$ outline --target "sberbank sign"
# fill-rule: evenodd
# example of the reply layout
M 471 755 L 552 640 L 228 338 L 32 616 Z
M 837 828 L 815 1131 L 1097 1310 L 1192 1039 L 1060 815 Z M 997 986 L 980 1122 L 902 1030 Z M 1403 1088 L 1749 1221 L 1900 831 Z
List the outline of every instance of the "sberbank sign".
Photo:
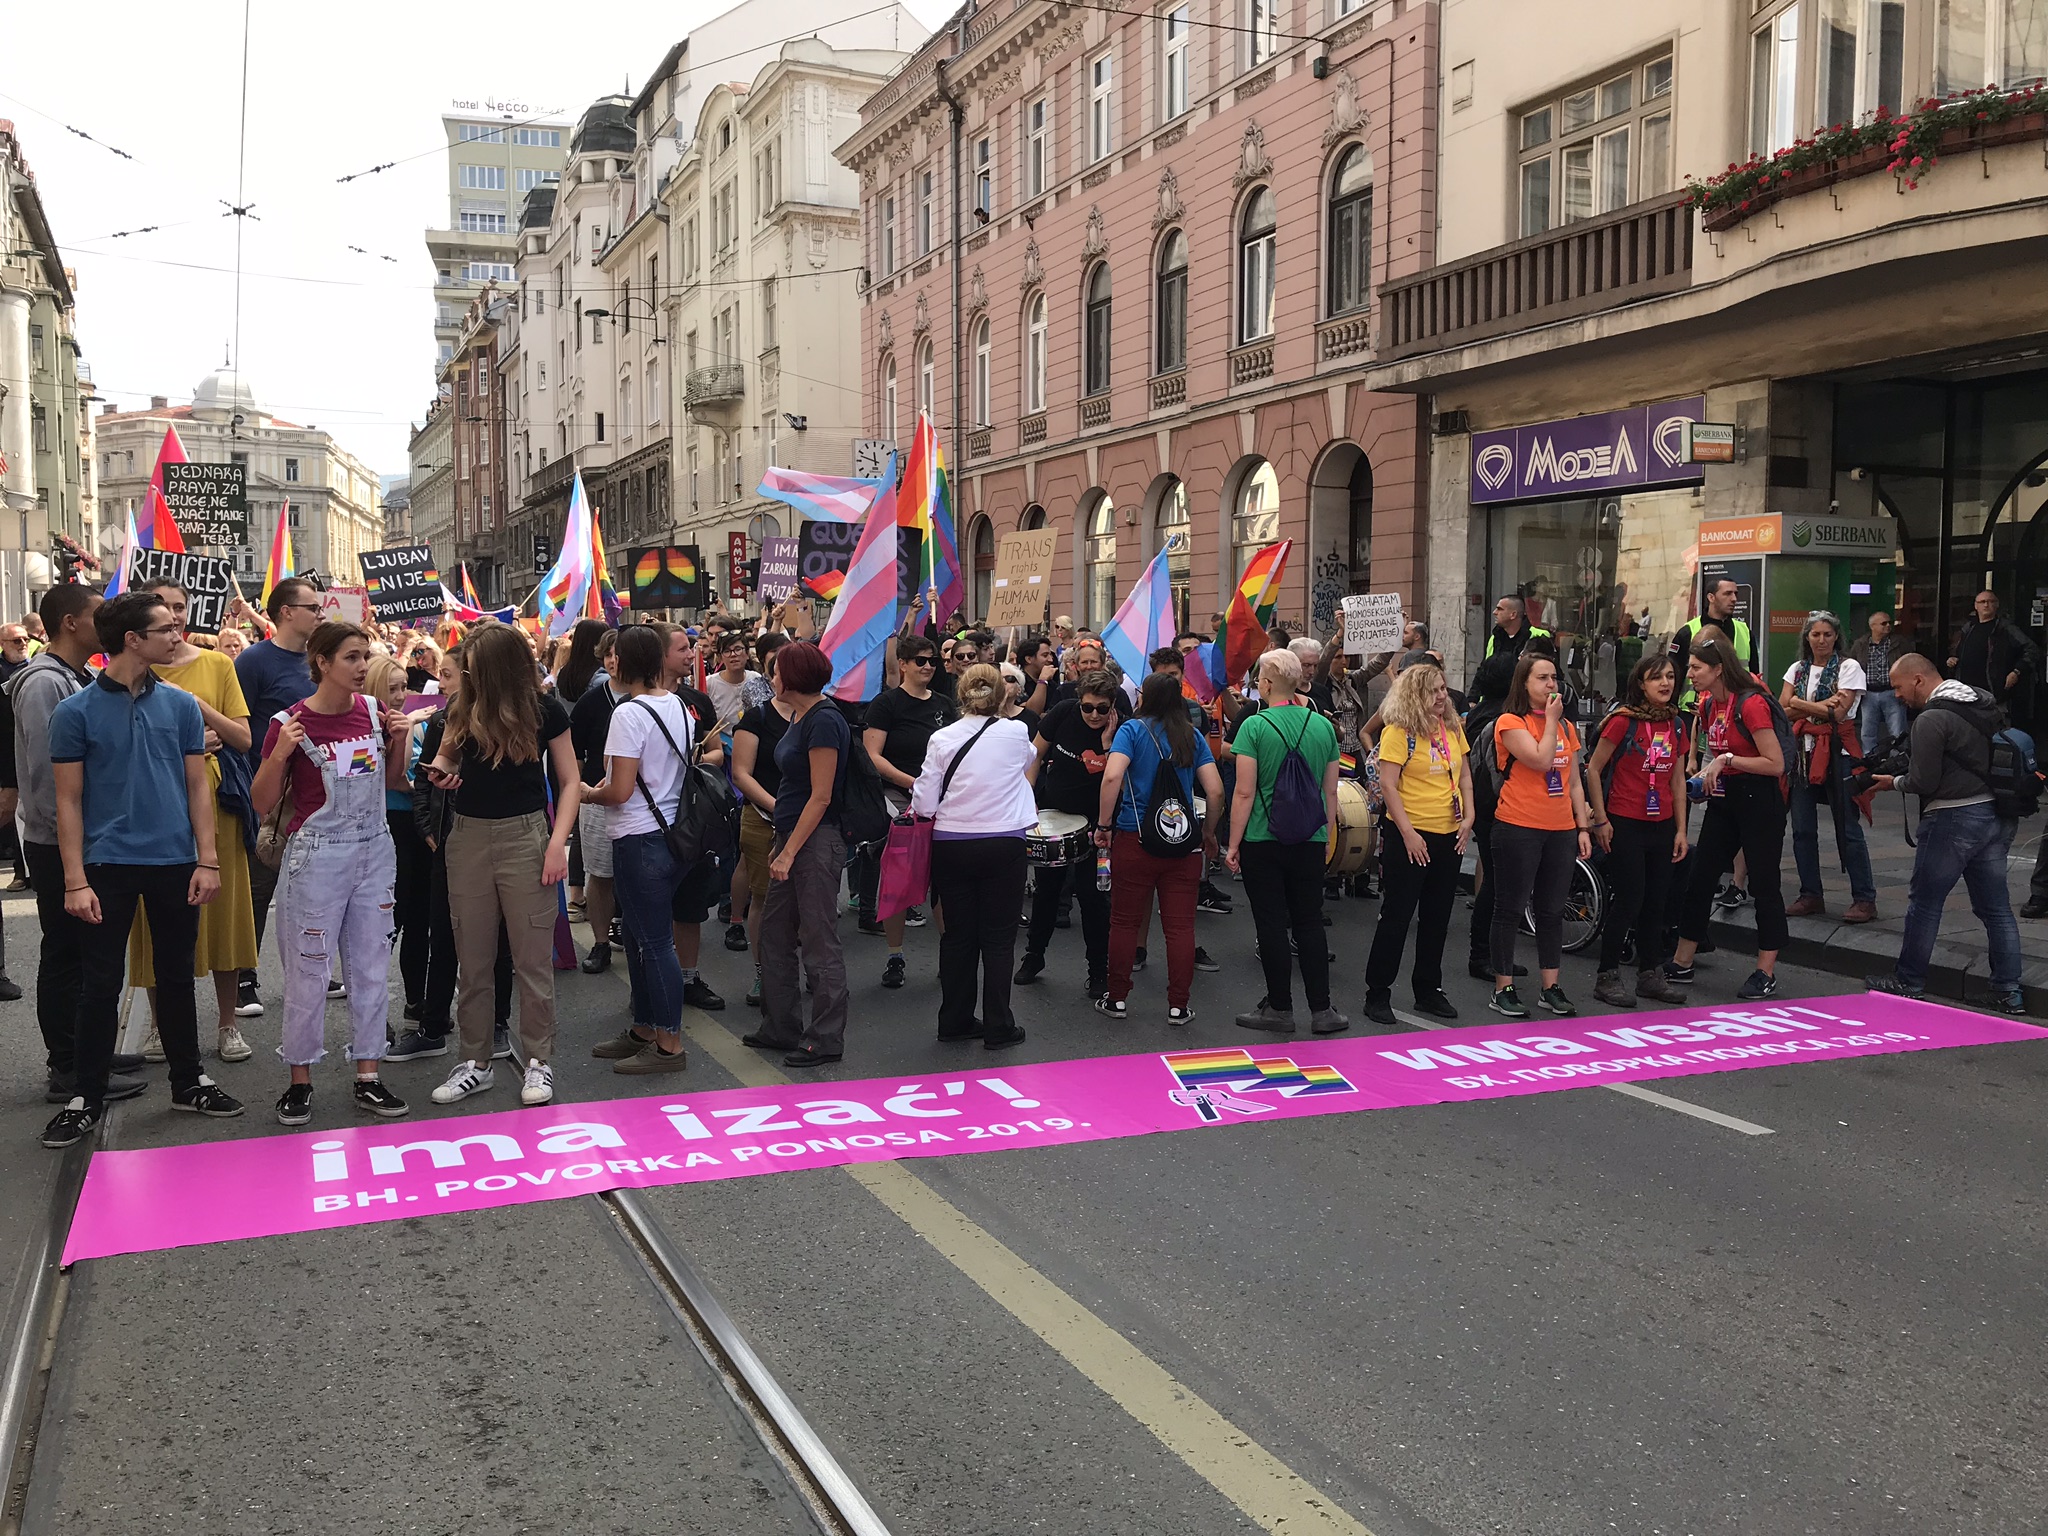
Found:
M 1788 517 L 1785 521 L 1787 535 L 1782 547 L 1789 553 L 1824 554 L 1888 554 L 1894 549 L 1896 524 L 1890 519 L 1815 519 Z

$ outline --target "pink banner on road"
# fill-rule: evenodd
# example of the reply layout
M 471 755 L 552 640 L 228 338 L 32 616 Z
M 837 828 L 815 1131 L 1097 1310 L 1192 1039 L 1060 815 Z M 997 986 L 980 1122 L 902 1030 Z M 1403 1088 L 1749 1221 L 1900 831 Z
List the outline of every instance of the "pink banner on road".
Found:
M 1701 1007 L 1540 1023 L 1534 1019 L 1407 1035 L 1323 1038 L 1247 1036 L 1242 1045 L 765 1088 L 709 1090 L 94 1155 L 62 1262 L 555 1199 L 623 1187 L 643 1188 L 861 1162 L 1046 1146 L 1346 1112 L 1496 1098 L 1585 1086 L 1899 1052 L 2048 1039 L 2048 1030 L 1994 1016 L 1873 994 L 1796 1001 L 1763 1009 Z

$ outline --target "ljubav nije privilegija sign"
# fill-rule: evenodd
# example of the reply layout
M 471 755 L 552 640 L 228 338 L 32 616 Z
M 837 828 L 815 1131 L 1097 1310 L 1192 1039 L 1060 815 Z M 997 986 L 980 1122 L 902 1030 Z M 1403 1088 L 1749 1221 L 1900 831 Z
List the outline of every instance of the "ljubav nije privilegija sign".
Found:
M 1703 419 L 1704 397 L 1693 397 L 1640 407 L 1473 433 L 1469 502 L 1477 504 L 1702 482 L 1703 466 L 1686 462 L 1684 423 Z

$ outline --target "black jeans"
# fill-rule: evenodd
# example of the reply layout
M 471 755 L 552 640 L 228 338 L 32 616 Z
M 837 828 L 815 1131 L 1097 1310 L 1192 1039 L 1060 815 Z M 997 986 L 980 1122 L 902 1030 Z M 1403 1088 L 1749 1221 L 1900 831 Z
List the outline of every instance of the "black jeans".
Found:
M 1490 965 L 1495 976 L 1512 976 L 1518 928 L 1524 912 L 1534 910 L 1539 970 L 1556 970 L 1562 963 L 1563 910 L 1577 853 L 1577 830 L 1536 830 L 1497 819 L 1491 838 L 1491 885 L 1497 889 L 1490 924 Z
M 105 864 L 86 865 L 85 876 L 99 900 L 102 921 L 85 925 L 84 962 L 76 1022 L 76 1093 L 90 1109 L 102 1107 L 119 1025 L 119 1002 L 126 978 L 126 954 L 138 901 L 146 910 L 153 944 L 157 979 L 156 1024 L 165 1051 L 173 1093 L 197 1087 L 201 1075 L 193 971 L 200 909 L 187 901 L 194 863 L 157 866 Z
M 1087 982 L 1092 995 L 1107 985 L 1110 905 L 1110 893 L 1097 888 L 1094 859 L 1088 858 L 1073 866 L 1039 867 L 1033 896 L 1026 952 L 1042 960 L 1055 930 L 1056 919 L 1070 894 L 1078 898 L 1087 970 Z
M 1012 974 L 1027 865 L 1022 837 L 933 839 L 931 859 L 932 888 L 945 917 L 939 956 L 941 995 L 938 1028 L 949 1035 L 972 1029 L 978 989 L 984 1040 L 1003 1039 L 1016 1028 L 1011 1005 Z
M 1491 858 L 1491 837 L 1494 823 L 1492 816 L 1476 817 L 1472 845 L 1477 859 L 1476 888 L 1472 903 L 1469 936 L 1469 960 L 1472 965 L 1491 968 L 1490 940 L 1491 919 L 1494 907 L 1494 874 Z M 1385 863 L 1384 853 L 1380 862 Z
M 1418 998 L 1442 989 L 1442 957 L 1461 867 L 1456 833 L 1421 832 L 1430 861 L 1425 865 L 1414 864 L 1391 821 L 1381 842 L 1382 896 L 1377 926 L 1366 969 L 1367 994 L 1390 992 L 1398 974 L 1411 920 L 1416 925 L 1416 950 L 1410 982 Z
M 1657 968 L 1664 958 L 1663 939 L 1674 868 L 1672 858 L 1677 820 L 1647 821 L 1616 815 L 1611 817 L 1611 844 L 1601 866 L 1612 897 L 1601 937 L 1599 970 L 1612 971 L 1620 967 L 1622 949 L 1632 926 L 1635 933 L 1635 965 L 1640 972 Z
M 1773 952 L 1783 949 L 1788 933 L 1780 870 L 1788 811 L 1777 778 L 1724 774 L 1725 795 L 1710 797 L 1693 853 L 1691 874 L 1681 907 L 1680 937 L 1697 942 L 1707 937 L 1713 896 L 1721 877 L 1731 871 L 1737 850 L 1747 855 L 1748 891 L 1754 903 L 1758 949 Z
M 45 1043 L 48 1068 L 52 1075 L 68 1076 L 75 1071 L 77 1019 L 88 925 L 71 916 L 64 907 L 64 872 L 58 846 L 25 842 L 23 846 L 37 903 L 41 934 L 37 989 L 38 1022 Z
M 447 893 L 446 845 L 425 850 L 429 864 L 428 915 L 429 940 L 419 1032 L 435 1039 L 449 1035 L 457 981 L 457 957 Z M 513 964 L 509 938 L 501 921 L 494 970 L 495 1028 L 509 1027 L 513 989 Z
M 387 817 L 396 852 L 396 870 L 393 915 L 399 943 L 399 966 L 408 1005 L 419 1005 L 425 997 L 430 949 L 431 855 L 410 811 L 388 810 Z
M 279 878 L 279 870 L 264 863 L 252 850 L 248 857 L 254 925 L 257 948 L 260 957 L 267 925 L 267 918 Z M 241 972 L 241 981 L 253 986 L 257 979 L 257 972 L 252 969 Z
M 1330 1007 L 1328 943 L 1321 921 L 1326 847 L 1321 841 L 1287 845 L 1268 840 L 1244 840 L 1238 849 L 1246 899 L 1252 910 L 1269 1006 L 1280 1011 L 1291 1010 L 1293 961 L 1298 957 L 1305 998 L 1312 1012 Z M 1299 956 L 1290 956 L 1290 934 Z

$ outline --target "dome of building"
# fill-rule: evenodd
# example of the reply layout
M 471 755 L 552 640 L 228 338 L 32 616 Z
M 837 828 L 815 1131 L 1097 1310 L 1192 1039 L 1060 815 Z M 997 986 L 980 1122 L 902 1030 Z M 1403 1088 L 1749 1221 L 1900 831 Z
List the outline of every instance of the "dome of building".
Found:
M 196 385 L 193 396 L 194 412 L 217 412 L 225 418 L 239 412 L 252 423 L 259 412 L 254 395 L 246 381 L 239 379 L 232 367 L 224 366 Z

